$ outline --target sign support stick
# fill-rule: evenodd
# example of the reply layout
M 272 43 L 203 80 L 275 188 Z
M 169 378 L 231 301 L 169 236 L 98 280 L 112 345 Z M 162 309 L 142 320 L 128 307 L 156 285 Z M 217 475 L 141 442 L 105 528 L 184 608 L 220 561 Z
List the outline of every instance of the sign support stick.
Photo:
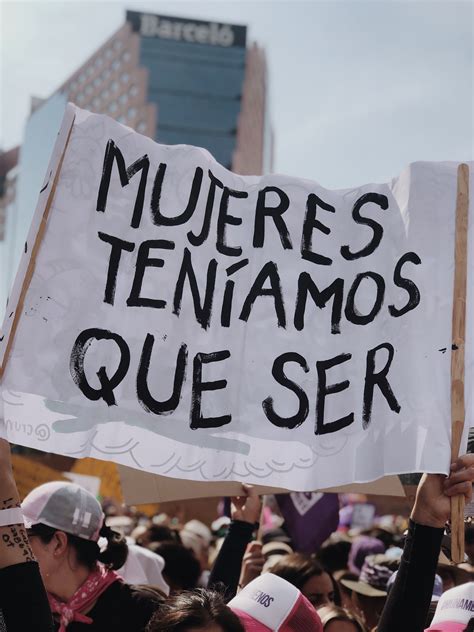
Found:
M 461 163 L 458 168 L 455 240 L 455 263 L 452 328 L 451 381 L 451 418 L 452 422 L 451 463 L 458 458 L 465 420 L 464 379 L 465 365 L 466 294 L 467 286 L 467 256 L 469 193 L 469 166 Z M 451 535 L 452 539 L 451 558 L 453 563 L 460 563 L 464 561 L 464 495 L 459 495 L 451 498 Z

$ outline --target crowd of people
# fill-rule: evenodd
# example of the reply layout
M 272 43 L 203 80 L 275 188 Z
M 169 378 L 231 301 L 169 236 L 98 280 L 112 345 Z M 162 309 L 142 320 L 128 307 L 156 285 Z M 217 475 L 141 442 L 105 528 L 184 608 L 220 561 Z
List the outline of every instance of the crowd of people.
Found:
M 362 529 L 351 528 L 350 520 L 341 520 L 339 528 L 316 551 L 302 553 L 291 539 L 280 516 L 268 506 L 264 529 L 261 524 L 262 500 L 251 486 L 242 486 L 242 495 L 232 499 L 231 517 L 220 515 L 209 527 L 196 519 L 180 524 L 163 513 L 148 519 L 141 516 L 110 516 L 93 495 L 75 483 L 49 482 L 31 491 L 21 504 L 12 471 L 9 444 L 0 438 L 0 631 L 15 632 L 108 632 L 374 632 L 460 632 L 474 630 L 474 528 L 466 523 L 466 563 L 456 566 L 449 562 L 449 521 L 451 496 L 462 494 L 470 501 L 474 476 L 474 455 L 465 455 L 452 464 L 450 476 L 423 475 L 409 520 Z

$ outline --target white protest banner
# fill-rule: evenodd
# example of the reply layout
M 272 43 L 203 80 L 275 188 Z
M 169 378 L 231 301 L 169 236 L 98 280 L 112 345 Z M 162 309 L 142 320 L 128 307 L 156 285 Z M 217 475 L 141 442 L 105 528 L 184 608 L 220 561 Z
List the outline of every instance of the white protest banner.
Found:
M 224 169 L 204 150 L 188 146 L 162 146 L 107 118 L 69 106 L 51 163 L 52 183 L 44 186 L 7 313 L 1 343 L 3 414 L 9 438 L 16 443 L 75 457 L 92 456 L 165 476 L 202 481 L 240 481 L 303 491 L 377 479 L 386 474 L 449 471 L 451 438 L 450 381 L 457 163 L 414 163 L 393 181 L 334 192 L 310 181 L 279 175 L 243 178 Z M 473 230 L 471 221 L 465 380 L 468 409 L 472 417 L 473 351 L 472 344 Z

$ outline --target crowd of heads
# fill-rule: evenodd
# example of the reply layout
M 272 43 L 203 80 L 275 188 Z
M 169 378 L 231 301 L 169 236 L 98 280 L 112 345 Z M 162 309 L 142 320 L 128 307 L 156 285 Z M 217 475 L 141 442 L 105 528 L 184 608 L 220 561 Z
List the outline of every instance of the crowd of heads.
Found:
M 265 528 L 258 533 L 259 541 L 250 542 L 243 559 L 238 593 L 229 601 L 226 585 L 208 587 L 209 573 L 226 536 L 231 519 L 221 515 L 209 526 L 195 519 L 183 522 L 173 516 L 162 514 L 149 517 L 129 508 L 122 508 L 122 515 L 110 515 L 104 519 L 103 509 L 92 495 L 76 485 L 67 483 L 51 483 L 35 489 L 23 504 L 28 533 L 47 590 L 55 594 L 71 573 L 81 574 L 85 577 L 100 563 L 119 572 L 126 582 L 141 585 L 143 590 L 153 591 L 159 605 L 148 624 L 147 632 L 232 632 L 280 630 L 284 632 L 371 632 L 376 629 L 387 597 L 393 585 L 401 559 L 406 519 L 385 517 L 366 530 L 351 527 L 346 514 L 339 527 L 319 549 L 311 553 L 298 552 L 298 543 L 292 541 L 283 519 L 272 505 L 268 510 Z M 453 567 L 443 551 L 439 558 L 431 608 L 426 623 L 427 628 L 433 623 L 433 630 L 471 630 L 470 617 L 456 628 L 442 627 L 442 609 L 453 590 L 459 599 L 472 597 L 474 567 L 469 563 Z M 467 553 L 473 555 L 474 528 L 466 525 Z M 449 547 L 449 538 L 442 545 L 446 551 Z

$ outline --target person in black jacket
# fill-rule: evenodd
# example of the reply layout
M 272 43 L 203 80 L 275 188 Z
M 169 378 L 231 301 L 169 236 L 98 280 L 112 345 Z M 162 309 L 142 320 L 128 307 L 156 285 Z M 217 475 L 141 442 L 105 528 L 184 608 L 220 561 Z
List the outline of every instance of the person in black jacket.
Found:
M 451 505 L 451 497 L 463 494 L 468 503 L 472 496 L 472 483 L 474 479 L 474 454 L 468 454 L 458 458 L 451 466 L 450 476 L 435 474 L 423 475 L 418 487 L 414 506 L 410 518 L 409 527 L 399 570 L 387 600 L 376 632 L 422 632 L 425 628 L 425 623 L 431 600 L 437 563 L 445 526 L 450 517 Z
M 220 588 L 224 587 L 226 600 L 230 600 L 237 592 L 240 583 L 247 583 L 247 578 L 243 578 L 244 573 L 242 565 L 247 548 L 257 531 L 261 512 L 262 502 L 254 487 L 247 485 L 242 485 L 242 495 L 232 499 L 232 520 L 227 534 L 211 570 L 208 583 L 209 588 Z M 259 575 L 261 571 L 257 569 L 255 577 Z M 263 557 L 259 567 L 263 566 Z M 249 580 L 255 578 L 251 576 Z

